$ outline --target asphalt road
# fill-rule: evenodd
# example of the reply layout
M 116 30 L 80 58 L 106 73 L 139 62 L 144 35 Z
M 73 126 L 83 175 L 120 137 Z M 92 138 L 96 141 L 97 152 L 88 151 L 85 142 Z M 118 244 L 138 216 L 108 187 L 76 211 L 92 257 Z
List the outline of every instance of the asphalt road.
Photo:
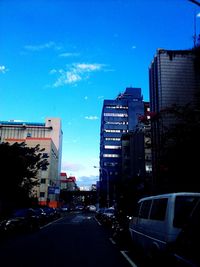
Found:
M 130 267 L 131 265 L 126 257 L 125 253 L 112 243 L 107 232 L 95 221 L 94 214 L 76 213 L 68 213 L 65 217 L 61 218 L 33 233 L 27 234 L 21 234 L 6 240 L 1 240 L 0 245 L 0 267 L 6 267 L 69 267 Z

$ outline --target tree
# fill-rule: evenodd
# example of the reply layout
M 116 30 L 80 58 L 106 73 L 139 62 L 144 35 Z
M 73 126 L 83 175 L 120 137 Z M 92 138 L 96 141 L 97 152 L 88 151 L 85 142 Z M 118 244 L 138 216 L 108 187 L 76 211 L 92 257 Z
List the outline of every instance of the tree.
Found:
M 40 146 L 38 145 L 34 147 L 29 147 L 24 143 L 16 143 L 12 144 L 6 143 L 0 143 L 0 177 L 0 202 L 7 206 L 11 208 L 15 206 L 22 205 L 28 205 L 32 197 L 33 199 L 33 188 L 39 184 L 37 175 L 39 170 L 41 169 L 47 168 L 48 164 L 49 164 L 47 159 L 42 157 L 42 151 L 45 149 L 40 149 Z
M 164 129 L 162 133 L 161 144 L 160 148 L 161 152 L 158 167 L 159 165 L 159 171 L 158 169 L 160 183 L 160 187 L 162 186 L 165 191 L 200 191 L 199 180 L 199 160 L 198 156 L 200 149 L 200 110 L 194 108 L 189 105 L 181 106 L 174 105 L 160 112 L 159 116 L 159 120 L 162 121 L 164 117 L 166 122 L 166 117 L 169 118 L 170 122 Z

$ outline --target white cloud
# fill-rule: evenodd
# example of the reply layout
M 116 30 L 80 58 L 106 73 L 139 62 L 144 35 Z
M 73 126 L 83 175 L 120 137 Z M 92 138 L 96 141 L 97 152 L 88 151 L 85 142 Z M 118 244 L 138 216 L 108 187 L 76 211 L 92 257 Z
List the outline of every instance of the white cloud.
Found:
M 76 57 L 80 55 L 79 53 L 74 53 L 66 52 L 61 54 L 60 53 L 59 57 Z
M 88 100 L 88 96 L 85 96 L 84 99 L 87 100 Z
M 75 64 L 75 69 L 76 67 L 77 71 L 82 72 L 89 72 L 99 70 L 101 69 L 103 65 L 101 64 L 92 64 L 78 63 L 80 64 Z
M 100 71 L 104 66 L 105 65 L 94 63 L 95 64 L 79 63 L 75 63 L 71 65 L 68 70 L 64 70 L 62 69 L 58 71 L 54 69 L 50 71 L 50 74 L 55 74 L 55 73 L 59 74 L 59 76 L 56 81 L 53 85 L 53 87 L 58 87 L 63 86 L 67 84 L 75 84 L 80 81 L 86 79 L 87 79 L 91 76 L 89 75 L 91 72 Z
M 93 184 L 97 184 L 96 183 L 99 179 L 99 177 L 97 176 L 82 176 L 78 178 L 77 181 L 77 185 L 80 186 L 85 187 L 89 187 Z
M 200 18 L 200 13 L 199 14 L 198 12 L 197 17 Z
M 0 65 L 0 73 L 6 73 L 8 70 L 4 65 Z
M 84 166 L 82 164 L 69 162 L 64 162 L 62 165 L 62 167 L 63 171 L 70 172 L 77 172 L 84 169 Z
M 51 69 L 49 73 L 52 74 L 57 73 L 57 70 L 56 69 L 52 69 L 52 71 Z
M 66 82 L 67 83 L 74 83 L 81 80 L 82 79 L 80 75 L 75 72 L 72 71 L 71 73 L 70 71 L 66 73 L 66 79 L 67 77 Z
M 43 44 L 33 45 L 28 45 L 24 46 L 25 50 L 34 51 L 32 52 L 39 51 L 46 49 L 50 49 L 51 48 L 56 50 L 60 50 L 62 48 L 59 46 L 54 42 L 51 41 Z
M 85 119 L 90 120 L 98 120 L 98 117 L 96 116 L 85 116 Z

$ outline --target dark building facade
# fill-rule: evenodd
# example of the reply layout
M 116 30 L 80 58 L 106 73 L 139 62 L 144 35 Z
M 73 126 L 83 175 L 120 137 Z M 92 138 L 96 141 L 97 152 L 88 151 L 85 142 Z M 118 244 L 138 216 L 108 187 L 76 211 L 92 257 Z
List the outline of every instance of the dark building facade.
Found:
M 118 95 L 116 99 L 112 100 L 104 100 L 102 111 L 101 121 L 100 142 L 100 203 L 101 206 L 108 206 L 113 205 L 116 199 L 117 189 L 117 185 L 119 180 L 121 176 L 121 160 L 122 162 L 121 154 L 122 150 L 121 143 L 121 139 L 122 135 L 131 131 L 135 129 L 138 122 L 138 116 L 144 114 L 144 107 L 143 98 L 141 94 L 141 88 L 126 88 L 125 92 Z
M 118 199 L 118 204 L 125 213 L 130 215 L 133 212 L 138 199 L 144 196 L 151 194 L 152 190 L 152 174 L 151 151 L 151 126 L 149 106 L 149 102 L 144 102 L 144 115 L 138 116 L 138 123 L 135 130 L 128 133 L 122 135 L 121 139 L 122 149 L 122 171 L 120 189 L 120 196 Z
M 150 109 L 154 114 L 158 114 L 167 108 L 174 106 L 172 105 L 180 106 L 184 106 L 188 104 L 192 107 L 197 107 L 199 102 L 200 80 L 200 55 L 199 49 L 183 50 L 170 50 L 158 49 L 150 66 L 149 71 L 150 95 Z M 162 152 L 160 148 L 161 144 L 161 137 L 167 127 L 173 123 L 170 116 L 166 116 L 160 121 L 156 120 L 151 122 L 152 134 L 152 163 L 154 182 L 155 186 L 158 181 L 158 170 L 160 167 L 158 163 L 160 158 L 162 157 Z

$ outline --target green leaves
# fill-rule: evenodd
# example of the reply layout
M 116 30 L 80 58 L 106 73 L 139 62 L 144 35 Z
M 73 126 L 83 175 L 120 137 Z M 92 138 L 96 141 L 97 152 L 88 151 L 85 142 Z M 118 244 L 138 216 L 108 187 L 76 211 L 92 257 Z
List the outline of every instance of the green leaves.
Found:
M 32 189 L 39 184 L 39 180 L 37 174 L 40 169 L 47 169 L 49 164 L 47 158 L 44 159 L 42 156 L 44 149 L 40 149 L 40 146 L 38 145 L 34 147 L 29 147 L 24 143 L 16 143 L 12 144 L 6 143 L 0 143 L 0 180 L 1 184 L 0 189 L 0 200 L 4 199 L 4 201 L 10 201 L 15 203 L 19 202 L 20 203 L 28 200 L 32 195 Z

